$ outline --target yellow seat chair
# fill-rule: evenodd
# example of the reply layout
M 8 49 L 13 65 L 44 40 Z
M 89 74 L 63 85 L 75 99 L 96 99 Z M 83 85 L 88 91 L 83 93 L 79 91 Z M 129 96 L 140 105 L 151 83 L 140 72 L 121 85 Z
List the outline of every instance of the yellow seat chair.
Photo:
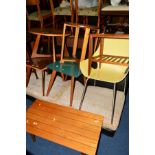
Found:
M 108 82 L 114 84 L 113 93 L 113 99 L 112 101 L 113 103 L 111 119 L 111 125 L 113 122 L 113 118 L 115 110 L 116 89 L 116 84 L 126 78 L 127 74 L 128 74 L 129 62 L 129 38 L 128 34 L 100 34 L 98 35 L 94 34 L 90 36 L 89 45 L 89 59 L 83 60 L 85 61 L 80 62 L 80 68 L 83 75 L 87 78 L 85 84 L 84 90 L 79 109 L 81 109 L 85 94 L 88 80 L 90 79 Z M 124 96 L 125 94 L 126 84 L 126 80 L 125 79 L 124 87 Z M 93 40 L 97 40 L 97 44 L 95 45 Z M 93 55 L 93 50 L 95 51 Z

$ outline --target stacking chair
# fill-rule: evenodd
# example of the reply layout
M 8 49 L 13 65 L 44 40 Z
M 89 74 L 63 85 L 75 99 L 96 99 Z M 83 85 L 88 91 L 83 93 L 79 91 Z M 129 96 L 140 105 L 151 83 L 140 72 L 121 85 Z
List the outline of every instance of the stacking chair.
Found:
M 53 23 L 53 27 L 54 27 L 56 26 L 58 22 L 58 18 L 55 17 L 58 16 L 63 16 L 65 20 L 64 22 L 66 22 L 66 16 L 70 16 L 71 19 L 70 22 L 74 22 L 74 13 L 72 0 L 68 1 L 70 2 L 66 1 L 60 0 L 61 3 L 59 3 L 59 1 L 50 0 L 51 9 L 52 13 Z M 65 3 L 69 2 L 67 3 L 71 5 L 66 5 L 66 8 L 65 6 L 63 7 L 62 8 L 60 4 L 63 2 Z M 60 20 L 59 23 L 60 25 Z
M 84 6 L 86 7 L 79 7 L 79 3 L 78 1 L 80 0 L 75 0 L 75 9 L 76 19 L 76 23 L 79 23 L 79 17 L 83 17 L 83 20 L 84 24 L 89 24 L 88 21 L 88 17 L 96 17 L 97 19 L 97 24 L 94 25 L 98 27 L 98 28 L 100 27 L 101 11 L 102 0 L 97 0 L 97 5 L 92 7 Z M 90 1 L 88 0 L 87 1 L 90 3 Z
M 48 88 L 47 93 L 46 95 L 48 96 L 52 87 L 57 72 L 58 72 L 71 77 L 71 82 L 70 101 L 70 106 L 72 106 L 73 97 L 74 89 L 75 78 L 78 78 L 81 74 L 79 67 L 79 65 L 80 61 L 84 60 L 86 55 L 88 40 L 89 40 L 90 28 L 89 26 L 80 25 L 76 24 L 69 23 L 65 23 L 64 25 L 63 32 L 62 44 L 61 53 L 61 57 L 60 61 L 55 61 L 54 63 L 47 65 L 48 69 L 52 70 L 52 72 Z M 69 43 L 71 45 L 68 49 L 69 55 L 67 58 L 65 55 L 65 46 L 67 43 L 67 47 L 69 47 Z M 65 37 L 65 32 L 66 34 L 67 30 L 69 30 L 73 33 L 69 36 Z
M 28 23 L 28 27 L 29 31 L 31 27 L 31 22 L 34 21 L 40 22 L 40 25 L 42 29 L 44 25 L 44 20 L 49 19 L 47 18 L 52 18 L 52 15 L 51 10 L 41 10 L 40 5 L 40 1 L 38 0 L 26 0 L 26 7 L 27 7 L 26 11 Z M 28 7 L 31 7 L 29 6 L 35 7 L 34 10 L 30 11 L 29 11 Z
M 124 95 L 125 97 L 126 81 L 126 77 L 128 73 L 129 61 L 129 36 L 125 34 L 93 34 L 94 35 L 90 35 L 89 46 L 89 59 L 84 60 L 80 62 L 80 68 L 83 75 L 87 78 L 86 80 L 82 98 L 81 99 L 79 110 L 80 108 L 81 110 L 87 87 L 87 83 L 89 79 L 97 80 L 112 83 L 114 84 L 112 100 L 112 105 L 111 124 L 113 123 L 113 119 L 115 110 L 116 90 L 116 84 L 124 79 L 125 79 L 124 86 Z M 98 39 L 98 43 L 96 47 L 92 46 L 94 45 L 94 39 Z

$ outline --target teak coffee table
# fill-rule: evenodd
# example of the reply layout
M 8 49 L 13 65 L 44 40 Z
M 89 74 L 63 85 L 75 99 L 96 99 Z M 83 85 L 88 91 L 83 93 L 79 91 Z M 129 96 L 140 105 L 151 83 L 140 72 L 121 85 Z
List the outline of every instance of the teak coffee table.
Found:
M 99 115 L 74 109 L 73 108 L 46 102 L 44 101 L 39 100 L 35 100 L 31 107 L 27 109 L 26 116 L 26 131 L 35 138 L 35 136 L 38 136 L 45 139 L 59 144 L 70 148 L 80 152 L 83 154 L 94 155 L 96 154 L 98 143 L 100 136 L 101 128 L 103 121 L 103 117 Z

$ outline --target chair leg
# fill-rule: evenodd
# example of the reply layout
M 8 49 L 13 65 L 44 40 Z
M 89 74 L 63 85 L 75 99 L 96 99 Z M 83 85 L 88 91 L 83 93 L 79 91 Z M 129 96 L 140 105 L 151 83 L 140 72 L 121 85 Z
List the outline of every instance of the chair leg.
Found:
M 61 73 L 61 77 L 63 81 L 66 81 L 67 77 L 66 79 L 67 75 L 65 75 L 65 77 L 63 73 Z
M 28 21 L 28 30 L 32 29 L 31 28 L 31 23 L 29 19 Z
M 31 74 L 32 70 L 32 68 L 28 67 L 26 67 L 26 88 L 28 86 Z
M 112 125 L 113 123 L 113 119 L 115 111 L 115 107 L 116 93 L 116 83 L 114 83 L 113 93 L 113 97 L 112 104 L 113 105 L 112 110 L 111 123 Z
M 54 29 L 55 27 L 56 29 L 55 20 L 55 16 L 53 14 L 53 25 L 52 23 Z
M 124 82 L 124 91 L 123 91 L 125 95 L 126 89 L 126 83 L 127 81 L 125 77 Z
M 43 70 L 42 73 L 42 91 L 44 97 L 44 95 L 45 83 L 45 70 Z
M 84 88 L 81 99 L 79 109 L 80 111 L 81 109 L 85 95 L 87 87 L 87 85 L 89 78 L 87 78 L 85 82 Z
M 37 141 L 36 140 L 36 139 L 35 135 L 31 134 L 30 135 L 31 137 L 33 142 Z
M 84 75 L 83 77 L 83 82 L 84 86 L 86 82 L 86 77 Z
M 72 75 L 71 80 L 71 85 L 70 98 L 70 106 L 72 106 L 73 99 L 74 91 L 74 87 L 75 81 L 74 83 L 75 79 Z
M 41 24 L 41 28 L 43 28 L 43 19 L 41 19 L 40 24 Z
M 50 80 L 48 87 L 48 89 L 46 95 L 47 96 L 48 96 L 53 85 L 56 74 L 56 71 L 54 70 L 53 69 Z
M 36 70 L 34 70 L 34 72 L 37 80 L 38 79 L 40 78 L 38 76 Z

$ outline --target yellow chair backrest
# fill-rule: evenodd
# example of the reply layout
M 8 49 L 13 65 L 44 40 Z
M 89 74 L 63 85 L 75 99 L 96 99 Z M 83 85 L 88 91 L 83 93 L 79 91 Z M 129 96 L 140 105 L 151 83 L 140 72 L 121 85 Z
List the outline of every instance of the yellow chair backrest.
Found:
M 109 55 L 120 56 L 127 56 L 128 58 L 129 54 L 129 39 L 114 39 L 106 38 L 105 37 L 104 42 L 103 54 Z M 98 46 L 98 48 L 94 54 L 94 56 L 99 55 L 100 51 L 100 46 Z

